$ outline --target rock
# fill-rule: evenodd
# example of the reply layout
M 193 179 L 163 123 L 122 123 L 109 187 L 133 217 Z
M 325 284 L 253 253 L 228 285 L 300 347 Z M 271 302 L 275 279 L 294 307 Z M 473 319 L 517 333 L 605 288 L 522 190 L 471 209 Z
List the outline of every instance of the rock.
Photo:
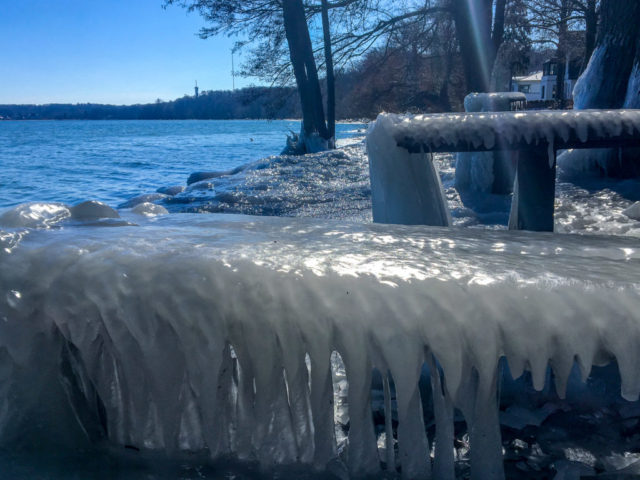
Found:
M 120 218 L 119 214 L 114 209 L 103 203 L 96 201 L 86 201 L 69 208 L 72 218 L 79 220 L 91 220 L 103 218 Z
M 553 463 L 553 467 L 557 472 L 553 480 L 579 480 L 583 476 L 595 476 L 596 473 L 594 469 L 584 463 L 566 460 L 559 460 Z
M 606 472 L 611 472 L 625 470 L 625 473 L 640 473 L 640 454 L 636 453 L 626 453 L 623 455 L 613 455 L 602 459 L 601 462 Z
M 227 176 L 234 175 L 241 172 L 246 169 L 248 165 L 243 165 L 233 169 L 225 171 L 198 172 L 194 172 L 188 177 L 187 184 L 188 185 L 199 182 L 205 180 Z
M 522 430 L 527 426 L 534 426 L 539 427 L 549 415 L 556 412 L 559 408 L 556 404 L 549 403 L 534 412 L 533 412 L 523 407 L 515 406 L 510 406 L 505 412 L 500 412 L 499 416 L 500 424 L 516 430 Z
M 637 202 L 633 204 L 633 205 L 622 212 L 625 216 L 634 220 L 639 220 L 640 222 L 640 202 Z
M 524 450 L 530 447 L 529 446 L 525 441 L 518 439 L 516 439 L 515 441 L 514 439 L 513 446 L 516 448 L 523 450 Z
M 326 466 L 327 471 L 331 473 L 336 477 L 341 480 L 349 480 L 350 478 L 346 465 L 339 459 L 332 459 Z
M 182 186 L 179 185 L 177 186 L 161 187 L 155 192 L 160 193 L 170 196 L 174 196 L 184 191 L 186 187 Z
M 151 203 L 143 203 L 135 206 L 130 212 L 137 214 L 150 216 L 155 215 L 162 215 L 169 214 L 168 210 L 162 206 Z
M 170 196 L 165 194 L 159 193 L 151 193 L 149 194 L 142 194 L 132 198 L 119 206 L 118 208 L 129 209 L 127 208 L 132 208 L 140 204 L 153 202 L 164 199 Z
M 214 190 L 214 184 L 210 182 L 206 181 L 201 181 L 199 182 L 193 183 L 185 190 L 188 192 L 201 190 L 203 191 L 210 190 Z
M 21 227 L 28 228 L 48 228 L 59 223 L 71 215 L 67 206 L 61 203 L 46 203 L 32 202 L 19 205 L 4 212 L 0 217 L 0 226 L 11 228 L 17 228 Z
M 626 420 L 627 419 L 640 417 L 640 402 L 635 402 L 631 403 L 627 403 L 618 410 L 622 418 Z
M 468 208 L 462 207 L 460 208 L 454 209 L 451 213 L 454 218 L 463 218 L 467 217 L 476 218 L 477 214 L 472 210 Z

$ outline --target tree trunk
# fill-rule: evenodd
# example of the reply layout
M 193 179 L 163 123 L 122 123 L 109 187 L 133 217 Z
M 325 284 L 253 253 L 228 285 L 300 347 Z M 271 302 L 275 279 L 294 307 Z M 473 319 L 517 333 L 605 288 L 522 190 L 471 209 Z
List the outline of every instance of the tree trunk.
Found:
M 580 78 L 574 90 L 576 109 L 601 109 L 640 108 L 640 0 L 621 1 L 617 0 L 603 0 L 601 6 L 602 15 L 595 50 L 586 70 Z M 605 168 L 601 173 L 608 177 L 621 178 L 640 177 L 639 149 L 612 149 L 604 153 Z
M 595 48 L 598 23 L 598 16 L 596 6 L 596 0 L 587 0 L 587 8 L 585 14 L 585 28 L 586 26 L 585 41 L 586 46 L 585 55 L 581 71 L 584 72 L 590 60 Z
M 451 78 L 453 71 L 453 55 L 451 52 L 447 52 L 446 56 L 444 56 L 444 62 L 446 63 L 446 67 L 444 69 L 445 72 L 441 87 L 439 94 L 440 104 L 443 111 L 447 112 L 451 112 L 452 108 L 449 96 L 449 87 L 451 82 Z
M 283 0 L 283 15 L 285 31 L 290 53 L 290 57 L 292 64 L 300 98 L 303 115 L 304 133 L 308 139 L 316 132 L 324 141 L 330 139 L 325 120 L 321 89 L 314 57 L 312 45 L 304 8 L 303 0 Z
M 603 0 L 601 7 L 602 14 L 599 32 L 594 52 L 586 70 L 580 78 L 575 88 L 575 109 L 603 109 L 622 108 L 627 94 L 630 75 L 633 67 L 637 40 L 640 29 L 640 0 L 625 1 L 615 0 Z
M 463 63 L 468 93 L 487 92 L 491 91 L 491 79 L 495 61 L 504 37 L 505 0 L 496 0 L 495 24 L 492 35 L 493 13 L 493 0 L 452 0 L 452 10 Z
M 640 109 L 640 33 L 636 42 L 635 60 L 631 75 L 629 79 L 627 94 L 623 108 L 628 109 Z M 624 178 L 636 178 L 640 177 L 640 149 L 624 149 L 620 152 L 618 160 L 620 172 L 617 176 Z
M 495 5 L 495 16 L 492 35 L 492 43 L 494 54 L 496 56 L 504 40 L 506 11 L 507 0 L 496 0 Z
M 335 111 L 336 107 L 335 92 L 335 80 L 331 42 L 331 37 L 329 17 L 329 7 L 328 0 L 322 0 L 322 18 L 324 42 L 325 59 L 326 65 L 327 93 L 327 113 L 328 135 L 335 141 L 335 126 L 336 116 Z
M 559 44 L 557 53 L 558 63 L 558 67 L 556 89 L 556 100 L 558 103 L 561 110 L 566 109 L 566 103 L 564 91 L 565 77 L 567 58 L 566 47 L 568 24 L 567 26 L 568 6 L 568 0 L 562 0 L 561 4 L 559 24 Z
M 420 108 L 424 108 L 424 103 L 420 97 L 419 72 L 420 64 L 418 50 L 418 40 L 415 35 L 411 43 L 411 56 L 408 68 L 409 98 L 412 106 Z

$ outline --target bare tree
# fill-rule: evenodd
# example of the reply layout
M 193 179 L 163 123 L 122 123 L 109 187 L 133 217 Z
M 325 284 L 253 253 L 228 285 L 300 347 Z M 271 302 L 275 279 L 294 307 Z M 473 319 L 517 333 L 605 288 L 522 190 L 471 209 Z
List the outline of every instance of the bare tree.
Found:
M 327 125 L 329 137 L 335 139 L 336 108 L 335 89 L 335 78 L 331 37 L 331 28 L 329 16 L 329 4 L 328 0 L 321 0 L 322 12 L 323 40 L 326 68 L 327 96 Z
M 309 151 L 312 137 L 318 136 L 329 149 L 334 145 L 335 116 L 330 120 L 328 128 L 325 116 L 321 86 L 309 25 L 311 12 L 302 0 L 165 0 L 165 6 L 176 3 L 191 12 L 197 12 L 211 25 L 202 29 L 199 34 L 202 39 L 217 35 L 239 36 L 245 39 L 235 45 L 237 49 L 252 44 L 248 60 L 243 67 L 242 73 L 248 76 L 255 76 L 270 80 L 271 84 L 288 85 L 295 77 L 303 114 L 303 130 L 301 134 L 301 140 L 297 145 L 301 154 Z M 331 58 L 330 43 L 326 58 Z M 347 4 L 352 0 L 345 0 L 340 4 Z M 314 148 L 318 148 L 318 142 L 314 142 Z M 334 107 L 330 107 L 328 111 L 333 112 Z
M 532 49 L 531 36 L 532 29 L 529 21 L 526 0 L 508 0 L 505 11 L 505 28 L 503 41 L 498 53 L 494 67 L 493 76 L 494 89 L 498 91 L 504 90 L 511 91 L 512 87 L 512 80 L 515 75 L 527 74 L 530 63 Z
M 468 92 L 489 92 L 491 88 L 491 79 L 496 57 L 504 39 L 505 25 L 505 12 L 507 0 L 450 0 L 449 7 L 454 19 L 462 60 L 464 66 Z
M 556 55 L 559 66 L 557 75 L 556 98 L 560 104 L 560 108 L 564 109 L 566 105 L 566 96 L 564 90 L 566 64 L 569 58 L 575 56 L 578 48 L 584 52 L 582 69 L 586 68 L 593 51 L 598 22 L 599 6 L 600 0 L 527 0 L 530 24 L 534 32 L 533 43 L 540 45 L 552 45 L 556 50 Z M 577 33 L 583 38 L 578 46 L 575 41 Z
M 593 53 L 595 47 L 598 25 L 600 0 L 574 0 L 573 4 L 576 12 L 581 12 L 584 18 L 585 30 L 585 54 L 581 71 L 584 71 Z
M 335 51 L 341 61 L 358 56 L 381 40 L 387 38 L 399 29 L 411 24 L 422 25 L 426 28 L 431 28 L 437 22 L 443 19 L 442 14 L 446 14 L 454 22 L 459 49 L 464 67 L 468 92 L 489 92 L 491 87 L 491 77 L 497 54 L 504 39 L 506 6 L 509 0 L 440 0 L 388 2 L 375 2 L 375 5 L 363 0 L 357 11 L 359 23 L 353 22 L 346 24 L 345 32 L 337 37 Z

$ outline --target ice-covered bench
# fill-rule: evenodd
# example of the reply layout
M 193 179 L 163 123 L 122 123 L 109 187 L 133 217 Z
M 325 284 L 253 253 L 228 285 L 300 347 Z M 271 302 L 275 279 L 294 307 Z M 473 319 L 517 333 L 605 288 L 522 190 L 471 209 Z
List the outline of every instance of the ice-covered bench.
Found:
M 65 205 L 22 205 L 0 217 L 0 455 L 12 449 L 66 447 L 78 450 L 107 439 L 112 444 L 175 455 L 189 450 L 192 461 L 230 456 L 258 462 L 264 467 L 298 463 L 325 468 L 345 461 L 352 475 L 380 474 L 380 461 L 393 462 L 395 429 L 403 478 L 454 480 L 454 452 L 454 407 L 463 414 L 471 442 L 471 479 L 498 480 L 504 477 L 497 397 L 501 357 L 505 357 L 515 379 L 528 370 L 538 391 L 551 381 L 562 398 L 572 371 L 586 379 L 593 367 L 617 359 L 621 379 L 613 389 L 635 402 L 640 391 L 640 256 L 635 239 L 575 236 L 548 236 L 503 232 L 403 227 L 316 220 L 184 214 L 159 218 L 83 219 Z M 372 368 L 393 379 L 384 383 L 386 442 L 372 422 Z M 333 402 L 341 397 L 349 425 L 346 452 L 338 453 Z M 342 356 L 348 384 L 337 397 L 332 386 L 332 351 Z M 428 435 L 424 419 L 436 425 Z M 433 467 L 430 453 L 435 438 Z
M 382 114 L 370 128 L 367 137 L 367 146 L 370 162 L 374 222 L 394 223 L 446 225 L 447 213 L 438 214 L 447 207 L 445 200 L 437 197 L 441 192 L 431 154 L 441 152 L 479 152 L 518 151 L 517 172 L 514 199 L 509 225 L 511 229 L 542 231 L 553 231 L 556 161 L 556 154 L 558 150 L 579 149 L 640 147 L 640 110 L 613 110 L 609 111 L 554 111 L 447 114 L 409 116 Z

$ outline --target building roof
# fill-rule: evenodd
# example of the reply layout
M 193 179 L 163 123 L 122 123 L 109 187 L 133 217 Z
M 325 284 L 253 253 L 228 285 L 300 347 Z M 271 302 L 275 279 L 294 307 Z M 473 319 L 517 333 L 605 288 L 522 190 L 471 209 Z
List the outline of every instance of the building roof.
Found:
M 524 76 L 514 77 L 514 80 L 518 82 L 539 82 L 541 81 L 543 76 L 543 72 L 542 71 L 538 71 L 533 73 L 526 76 Z

